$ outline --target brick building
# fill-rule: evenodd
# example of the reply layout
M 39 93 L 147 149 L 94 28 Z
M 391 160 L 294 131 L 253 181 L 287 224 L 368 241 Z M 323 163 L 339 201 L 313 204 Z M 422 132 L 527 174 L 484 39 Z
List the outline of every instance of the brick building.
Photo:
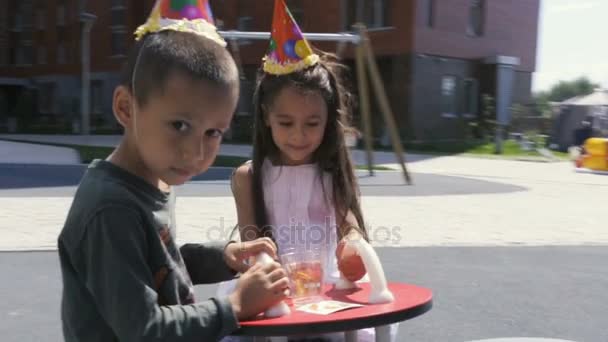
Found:
M 514 103 L 529 104 L 531 95 L 531 78 L 535 65 L 540 0 L 496 1 L 480 0 L 286 0 L 304 32 L 346 32 L 356 22 L 365 22 L 371 31 L 372 42 L 401 133 L 407 139 L 455 139 L 464 136 L 464 122 L 478 115 L 481 109 L 480 100 L 482 93 L 494 96 L 500 117 L 508 118 L 508 108 Z M 91 112 L 97 124 L 112 123 L 111 93 L 126 52 L 132 42 L 132 31 L 144 21 L 154 1 L 150 0 L 106 0 L 86 1 L 64 0 L 0 0 L 0 116 L 0 124 L 17 105 L 19 96 L 26 88 L 36 96 L 36 117 L 77 117 L 80 86 L 80 29 L 79 14 L 83 9 L 97 16 L 92 32 L 92 55 Z M 268 31 L 271 25 L 273 0 L 211 0 L 217 22 L 222 30 Z M 250 120 L 250 98 L 255 72 L 267 47 L 267 42 L 239 41 L 239 54 L 246 78 L 243 84 L 243 94 L 235 125 L 237 135 L 247 134 Z M 381 116 L 374 107 L 375 135 L 381 138 L 384 130 L 379 121 Z M 333 53 L 337 47 L 335 43 L 312 43 L 318 47 Z M 354 67 L 352 46 L 344 54 L 346 64 Z
M 153 1 L 123 0 L 88 1 L 83 0 L 0 0 L 0 127 L 10 131 L 16 127 L 11 123 L 16 117 L 22 131 L 24 121 L 28 123 L 28 127 L 46 127 L 51 131 L 71 130 L 72 122 L 80 120 L 81 66 L 81 51 L 82 27 L 81 12 L 93 13 L 96 17 L 90 37 L 91 43 L 91 91 L 90 98 L 92 123 L 98 127 L 116 128 L 111 109 L 112 91 L 117 82 L 118 74 L 132 40 L 132 33 L 135 27 L 145 19 Z

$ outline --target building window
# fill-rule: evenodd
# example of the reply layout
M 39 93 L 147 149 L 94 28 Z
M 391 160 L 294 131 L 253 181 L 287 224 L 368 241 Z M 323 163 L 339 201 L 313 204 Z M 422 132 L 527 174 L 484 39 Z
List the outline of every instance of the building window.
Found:
M 303 31 L 306 31 L 302 25 L 304 25 L 304 14 L 300 0 L 288 0 L 287 3 L 288 8 L 294 19 L 296 21 Z
M 437 0 L 425 0 L 425 22 L 427 27 L 431 28 L 435 26 L 435 14 L 436 7 L 435 9 L 436 4 L 435 1 Z
M 114 27 L 122 27 L 126 26 L 126 11 L 123 7 L 123 9 L 112 9 L 112 17 L 111 26 Z
M 372 0 L 371 16 L 366 20 L 368 27 L 375 28 L 386 27 L 388 20 L 387 16 L 388 0 Z
M 31 65 L 34 63 L 35 59 L 33 44 L 33 32 L 23 26 L 23 30 L 18 31 L 14 34 L 16 45 L 14 52 L 14 59 L 16 65 Z
M 14 16 L 13 27 L 13 31 L 19 32 L 20 31 L 23 29 L 23 15 L 20 13 L 16 13 Z
M 33 46 L 28 46 L 22 45 L 17 47 L 15 51 L 16 54 L 15 59 L 17 65 L 32 65 L 33 59 Z
M 17 32 L 26 31 L 32 28 L 32 23 L 34 15 L 33 8 L 31 2 L 22 1 L 15 5 L 14 13 L 11 14 L 13 21 L 12 31 Z
M 467 29 L 467 34 L 474 37 L 479 37 L 483 35 L 485 20 L 484 21 L 485 9 L 485 0 L 471 0 L 470 7 L 469 21 L 469 25 Z
M 126 56 L 126 37 L 127 33 L 126 30 L 113 30 L 111 34 L 111 54 L 113 57 L 122 56 Z
M 0 46 L 0 65 L 8 65 L 9 63 L 9 52 L 7 48 Z
M 68 35 L 69 31 L 65 27 L 61 26 L 57 28 L 57 64 L 64 64 L 68 63 L 69 52 L 67 48 L 69 37 Z
M 99 80 L 93 80 L 91 83 L 91 112 L 95 114 L 102 114 L 103 100 L 103 81 Z
M 36 16 L 36 25 L 38 30 L 45 30 L 46 26 L 46 9 L 38 9 Z
M 37 58 L 38 64 L 39 64 L 43 65 L 47 63 L 47 54 L 46 47 L 42 46 L 39 46 L 37 50 Z
M 65 26 L 66 24 L 66 6 L 64 2 L 61 2 L 57 4 L 56 11 L 56 22 L 57 26 Z
M 33 5 L 31 1 L 23 1 L 21 5 L 22 7 L 21 9 L 23 17 L 22 18 L 22 23 L 24 28 L 32 28 L 32 24 L 34 16 L 34 9 Z
M 237 30 L 242 31 L 250 31 L 252 30 L 253 22 L 253 17 L 249 16 L 242 16 L 238 18 L 237 25 Z M 239 45 L 246 45 L 251 44 L 251 40 L 245 39 L 239 39 L 238 42 Z
M 441 113 L 442 117 L 452 118 L 457 116 L 457 102 L 456 93 L 457 77 L 448 75 L 442 77 L 441 92 Z
M 47 82 L 49 83 L 44 83 L 40 84 L 38 93 L 39 105 L 39 111 L 44 114 L 53 113 L 55 108 L 54 103 L 55 99 L 56 87 L 55 83 Z
M 64 43 L 68 41 L 69 39 L 68 35 L 69 31 L 64 27 L 58 27 L 57 30 L 57 42 L 60 43 Z
M 19 39 L 19 43 L 23 45 L 33 45 L 33 40 L 34 36 L 32 32 L 30 31 L 23 31 L 18 34 Z
M 127 27 L 126 18 L 127 18 L 126 11 L 125 0 L 113 0 L 111 10 L 111 27 Z
M 350 0 L 344 0 L 343 3 L 343 14 L 346 18 L 343 20 L 344 26 L 344 31 L 349 31 L 353 29 L 352 26 L 358 22 L 357 12 L 358 14 L 357 8 L 360 1 L 354 0 L 356 1 Z
M 38 10 L 37 15 L 37 26 L 38 30 L 44 30 L 46 26 L 46 21 L 45 12 L 41 11 L 43 10 Z
M 343 13 L 346 17 L 344 30 L 351 30 L 353 25 L 357 23 L 363 23 L 369 28 L 379 28 L 388 26 L 388 12 L 389 0 L 353 0 L 351 1 L 343 1 L 342 4 L 345 8 L 343 8 Z
M 56 60 L 57 64 L 66 64 L 67 62 L 67 54 L 65 44 L 62 42 L 60 42 L 57 46 L 56 50 L 57 54 Z
M 477 116 L 478 108 L 478 84 L 477 80 L 473 79 L 465 79 L 463 83 L 464 106 L 463 111 L 463 116 L 469 118 L 473 118 Z

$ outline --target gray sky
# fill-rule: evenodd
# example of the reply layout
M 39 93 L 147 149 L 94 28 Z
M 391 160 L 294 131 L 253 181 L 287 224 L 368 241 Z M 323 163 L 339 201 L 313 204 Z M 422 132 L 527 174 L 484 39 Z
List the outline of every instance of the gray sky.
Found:
M 536 73 L 534 74 L 533 91 L 544 90 L 549 88 L 560 80 L 570 80 L 586 74 L 593 82 L 600 83 L 603 87 L 608 88 L 608 0 L 541 0 L 541 9 L 539 27 L 539 35 Z

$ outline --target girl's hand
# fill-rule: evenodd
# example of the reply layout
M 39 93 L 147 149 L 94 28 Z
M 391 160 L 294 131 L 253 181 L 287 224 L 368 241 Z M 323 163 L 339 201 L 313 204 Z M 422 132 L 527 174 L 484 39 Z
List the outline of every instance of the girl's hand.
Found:
M 243 262 L 249 258 L 249 257 L 257 255 L 262 252 L 266 252 L 270 257 L 276 260 L 277 258 L 275 243 L 269 238 L 266 237 L 246 242 L 232 242 L 227 245 L 224 251 L 224 258 L 228 266 L 235 271 L 243 273 L 249 269 L 248 265 Z
M 343 238 L 338 245 L 336 251 L 336 255 L 339 269 L 346 279 L 353 282 L 361 279 L 366 273 L 365 265 L 355 249 L 347 245 L 347 241 L 355 239 L 364 239 L 358 232 L 352 231 Z

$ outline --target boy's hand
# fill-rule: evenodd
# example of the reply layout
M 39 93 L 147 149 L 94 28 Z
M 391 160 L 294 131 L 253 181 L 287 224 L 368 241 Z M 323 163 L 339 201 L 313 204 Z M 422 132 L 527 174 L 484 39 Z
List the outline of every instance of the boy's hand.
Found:
M 352 231 L 339 242 L 336 251 L 336 255 L 339 269 L 346 279 L 353 282 L 361 279 L 366 273 L 365 265 L 355 249 L 347 246 L 347 241 L 357 239 L 364 239 L 359 233 Z
M 244 242 L 232 242 L 227 245 L 224 251 L 224 257 L 227 264 L 230 268 L 238 272 L 245 272 L 250 267 L 243 262 L 249 258 L 249 257 L 257 255 L 262 252 L 266 252 L 270 257 L 276 260 L 277 258 L 275 243 L 269 238 L 265 237 L 266 238 L 260 238 L 252 241 Z
M 228 296 L 237 319 L 242 320 L 254 317 L 266 309 L 276 304 L 287 296 L 288 292 L 289 281 L 279 263 L 275 262 L 267 265 L 256 264 L 240 276 L 237 282 L 235 291 Z

